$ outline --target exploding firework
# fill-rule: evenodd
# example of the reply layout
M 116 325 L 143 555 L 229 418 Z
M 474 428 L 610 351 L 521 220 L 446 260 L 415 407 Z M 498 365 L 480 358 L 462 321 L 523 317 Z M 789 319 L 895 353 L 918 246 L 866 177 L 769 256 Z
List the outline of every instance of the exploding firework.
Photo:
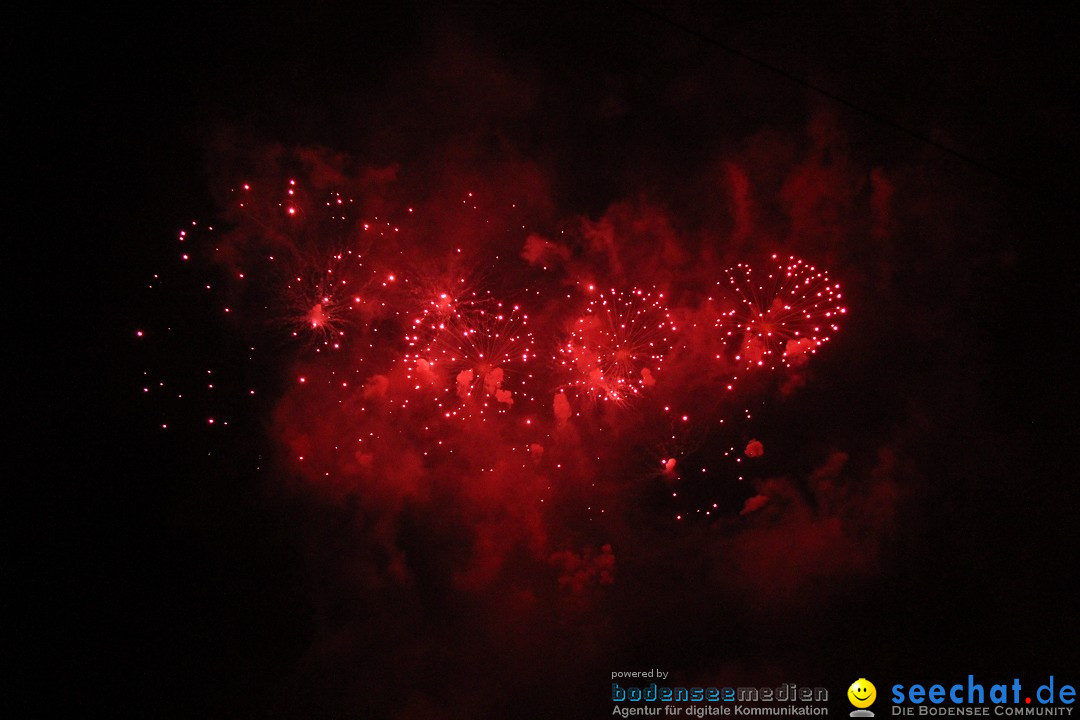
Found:
M 800 259 L 788 257 L 786 261 L 772 255 L 772 264 L 763 273 L 742 262 L 726 271 L 727 280 L 717 283 L 731 291 L 734 307 L 722 314 L 715 324 L 728 337 L 739 344 L 735 361 L 747 367 L 765 367 L 790 366 L 801 363 L 838 332 L 840 318 L 846 313 L 839 284 L 831 282 L 827 274 Z
M 336 192 L 308 191 L 290 181 L 264 193 L 242 185 L 224 232 L 196 225 L 181 234 L 183 264 L 199 268 L 204 257 L 227 270 L 228 283 L 196 282 L 215 298 L 238 330 L 246 356 L 268 364 L 278 343 L 260 341 L 264 326 L 314 352 L 281 354 L 297 379 L 276 402 L 275 428 L 301 476 L 331 490 L 423 496 L 441 466 L 479 478 L 533 475 L 535 501 L 584 502 L 590 520 L 603 516 L 608 493 L 622 486 L 609 481 L 626 473 L 661 481 L 653 485 L 676 521 L 733 514 L 746 500 L 740 467 L 760 456 L 759 450 L 741 452 L 751 435 L 719 441 L 736 407 L 726 400 L 743 368 L 784 365 L 802 361 L 838 331 L 842 295 L 826 274 L 797 259 L 776 260 L 762 273 L 740 263 L 727 272 L 723 290 L 701 308 L 674 306 L 660 290 L 581 286 L 567 293 L 565 276 L 523 267 L 518 256 L 484 235 L 468 235 L 469 246 L 366 215 L 358 202 Z M 205 426 L 229 428 L 226 386 L 251 399 L 262 393 L 255 383 L 232 387 L 210 363 L 182 381 L 147 371 L 141 380 L 144 395 L 206 404 Z M 650 394 L 631 414 L 619 409 Z M 612 411 L 587 411 L 598 400 Z M 683 299 L 690 295 L 674 280 L 673 288 Z M 582 477 L 591 480 L 583 489 L 573 484 Z
M 474 299 L 460 303 L 452 299 L 441 305 L 436 302 L 434 308 L 415 320 L 413 329 L 406 339 L 415 350 L 405 355 L 406 360 L 416 363 L 419 372 L 445 378 L 448 386 L 438 402 L 448 418 L 462 414 L 457 407 L 463 405 L 482 414 L 488 410 L 505 411 L 514 405 L 517 397 L 529 397 L 533 376 L 529 366 L 536 356 L 534 338 L 528 327 L 528 315 L 517 305 L 508 305 L 488 297 Z
M 459 247 L 454 255 L 446 259 L 440 271 L 432 272 L 430 267 L 410 267 L 403 274 L 403 281 L 409 304 L 415 307 L 415 315 L 410 322 L 412 334 L 430 332 L 444 328 L 450 320 L 467 314 L 495 310 L 499 302 L 491 291 L 485 287 L 483 273 L 463 263 Z M 417 338 L 406 336 L 409 347 L 416 347 Z
M 211 238 L 214 261 L 228 265 L 248 318 L 261 316 L 273 329 L 282 330 L 318 351 L 340 349 L 349 331 L 366 328 L 386 307 L 385 283 L 380 288 L 371 256 L 373 246 L 384 246 L 386 234 L 396 234 L 398 228 L 388 223 L 362 220 L 358 201 L 339 192 L 310 192 L 292 178 L 275 188 L 243 184 L 233 189 L 227 217 L 231 227 L 219 237 Z
M 303 266 L 298 272 L 290 274 L 284 282 L 283 295 L 285 302 L 284 320 L 293 337 L 310 339 L 316 343 L 316 349 L 340 349 L 348 328 L 362 325 L 369 318 L 376 301 L 371 293 L 374 282 L 374 273 L 365 263 L 361 254 L 353 249 L 335 253 L 321 261 L 301 261 L 296 264 Z
M 568 384 L 590 398 L 622 403 L 640 395 L 655 384 L 665 356 L 670 349 L 675 328 L 662 294 L 636 289 L 627 292 L 596 290 L 589 286 L 593 296 L 582 313 L 572 324 L 568 339 L 559 347 L 560 363 L 571 376 Z
M 409 323 L 405 338 L 406 344 L 413 352 L 425 349 L 436 336 L 450 330 L 456 325 L 468 325 L 478 320 L 482 323 L 488 318 L 502 314 L 504 304 L 496 298 L 490 290 L 479 290 L 475 282 L 463 272 L 453 272 L 434 278 L 424 274 L 416 273 L 404 276 L 404 284 L 408 286 L 409 300 L 415 311 Z

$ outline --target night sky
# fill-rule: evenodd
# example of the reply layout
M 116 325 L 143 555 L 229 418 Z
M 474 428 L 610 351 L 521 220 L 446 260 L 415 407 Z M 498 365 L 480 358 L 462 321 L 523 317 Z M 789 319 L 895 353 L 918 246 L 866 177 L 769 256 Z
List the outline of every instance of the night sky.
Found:
M 17 295 L 10 332 L 14 542 L 16 716 L 364 718 L 608 717 L 611 672 L 662 667 L 680 684 L 825 685 L 838 714 L 849 682 L 947 682 L 973 674 L 1078 680 L 1075 367 L 1078 116 L 1067 90 L 1076 83 L 1075 20 L 1049 11 L 974 3 L 796 3 L 357 4 L 281 3 L 13 13 L 7 120 L 12 123 L 10 257 Z M 818 289 L 838 282 L 844 297 L 814 306 L 839 326 L 764 355 L 721 315 L 740 304 L 729 278 L 786 266 L 795 257 Z M 582 355 L 605 352 L 597 292 L 612 292 L 650 322 L 649 351 L 598 379 Z M 533 359 L 518 367 L 523 335 L 496 370 L 437 333 L 440 321 L 490 334 L 515 302 L 528 317 Z M 464 276 L 478 294 L 449 312 L 429 305 L 446 283 Z

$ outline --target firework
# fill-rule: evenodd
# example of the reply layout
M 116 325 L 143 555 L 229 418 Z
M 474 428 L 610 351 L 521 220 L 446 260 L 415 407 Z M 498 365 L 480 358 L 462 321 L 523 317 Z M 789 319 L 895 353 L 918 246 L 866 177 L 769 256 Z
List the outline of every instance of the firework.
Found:
M 410 287 L 411 302 L 416 308 L 405 336 L 406 344 L 411 351 L 424 352 L 434 338 L 443 333 L 466 330 L 474 323 L 483 324 L 489 320 L 503 314 L 504 306 L 491 292 L 476 289 L 474 284 L 463 275 L 456 274 L 437 280 L 432 280 L 420 275 L 406 276 L 403 282 Z
M 560 363 L 570 376 L 568 385 L 577 389 L 587 397 L 621 403 L 640 395 L 654 385 L 666 354 L 670 350 L 675 327 L 665 304 L 663 294 L 637 289 L 626 292 L 591 289 L 593 296 L 587 304 L 583 313 L 573 322 L 567 340 L 559 347 Z
M 340 349 L 348 328 L 360 325 L 370 313 L 370 308 L 375 301 L 371 293 L 374 282 L 374 273 L 366 266 L 362 254 L 353 250 L 345 250 L 333 254 L 321 261 L 300 261 L 301 270 L 290 274 L 284 282 L 282 295 L 285 300 L 284 320 L 294 338 L 306 337 L 315 342 L 318 349 Z
M 140 392 L 176 405 L 198 403 L 200 426 L 221 433 L 231 428 L 238 396 L 249 402 L 267 388 L 283 394 L 275 400 L 274 429 L 299 475 L 331 491 L 423 497 L 444 472 L 474 479 L 476 493 L 488 487 L 487 478 L 531 478 L 534 502 L 582 503 L 590 521 L 601 518 L 624 473 L 648 479 L 676 521 L 734 514 L 746 499 L 740 466 L 763 456 L 750 431 L 734 436 L 728 428 L 737 411 L 730 394 L 747 369 L 796 364 L 834 336 L 844 311 L 840 288 L 824 273 L 798 259 L 774 260 L 763 272 L 741 263 L 726 271 L 720 292 L 699 306 L 669 306 L 669 297 L 655 288 L 567 287 L 567 276 L 523 265 L 502 239 L 470 234 L 458 245 L 364 213 L 359 203 L 345 195 L 307 190 L 293 181 L 268 192 L 238 187 L 226 231 L 194 224 L 180 236 L 183 273 L 222 306 L 247 361 L 272 368 L 280 360 L 296 378 L 284 391 L 271 384 L 225 379 L 227 368 L 205 364 L 178 378 L 147 370 L 140 379 Z M 138 328 L 140 342 L 168 342 L 169 323 Z M 264 327 L 313 352 L 281 351 L 281 343 L 261 341 Z M 696 298 L 677 278 L 668 280 L 679 298 Z M 171 281 L 154 276 L 151 291 Z M 161 429 L 175 427 L 159 412 Z M 636 412 L 620 411 L 632 402 Z
M 213 261 L 230 266 L 234 293 L 248 318 L 260 316 L 270 327 L 315 348 L 316 352 L 341 349 L 349 330 L 363 329 L 386 308 L 387 294 L 378 281 L 371 256 L 388 232 L 396 233 L 397 227 L 361 219 L 358 201 L 339 192 L 312 192 L 292 178 L 275 188 L 244 183 L 234 188 L 226 217 L 231 227 L 218 238 L 212 238 Z
M 486 297 L 462 303 L 450 297 L 442 303 L 435 301 L 414 322 L 414 327 L 405 339 L 414 350 L 406 355 L 406 360 L 415 362 L 424 373 L 445 378 L 448 383 L 439 401 L 447 416 L 459 415 L 456 405 L 464 405 L 483 413 L 488 410 L 505 411 L 515 404 L 516 397 L 529 395 L 532 380 L 531 363 L 536 357 L 534 337 L 528 327 L 528 316 L 519 305 L 511 305 Z
M 741 263 L 726 271 L 727 279 L 717 284 L 728 288 L 732 295 L 733 307 L 722 314 L 715 324 L 728 337 L 739 344 L 735 360 L 746 367 L 765 367 L 790 366 L 804 362 L 807 355 L 812 354 L 838 332 L 840 319 L 846 313 L 839 284 L 830 281 L 828 274 L 793 256 L 783 261 L 773 254 L 770 266 L 763 271 L 755 271 L 749 264 Z

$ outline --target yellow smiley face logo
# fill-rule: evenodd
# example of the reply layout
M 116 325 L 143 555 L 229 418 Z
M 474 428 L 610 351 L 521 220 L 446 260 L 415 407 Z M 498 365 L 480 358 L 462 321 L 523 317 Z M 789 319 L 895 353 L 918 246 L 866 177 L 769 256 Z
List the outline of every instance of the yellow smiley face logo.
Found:
M 851 684 L 847 692 L 850 703 L 857 708 L 866 708 L 873 704 L 876 698 L 876 689 L 874 685 L 863 677 Z

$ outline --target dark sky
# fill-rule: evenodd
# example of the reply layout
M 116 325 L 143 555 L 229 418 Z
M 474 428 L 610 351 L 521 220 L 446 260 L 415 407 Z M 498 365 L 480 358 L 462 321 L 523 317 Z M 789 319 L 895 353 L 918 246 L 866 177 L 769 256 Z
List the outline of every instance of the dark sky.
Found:
M 29 529 L 16 533 L 20 564 L 17 634 L 30 718 L 55 705 L 77 715 L 184 717 L 596 717 L 606 714 L 610 671 L 661 665 L 688 683 L 824 684 L 837 694 L 860 675 L 884 685 L 982 673 L 1038 679 L 1050 674 L 1077 678 L 1074 367 L 1077 112 L 1066 90 L 1076 83 L 1075 20 L 1049 11 L 978 3 L 666 3 L 542 4 L 253 4 L 15 12 L 7 119 L 13 120 L 12 177 L 28 200 L 13 203 L 12 270 L 25 285 L 12 333 L 29 330 L 12 392 L 26 439 L 17 439 L 15 486 L 27 490 Z M 294 445 L 298 402 L 287 381 L 305 358 L 294 350 L 243 361 L 245 335 L 218 318 L 215 304 L 180 284 L 150 301 L 143 288 L 152 272 L 175 272 L 176 229 L 226 215 L 227 189 L 246 178 L 269 181 L 297 168 L 314 187 L 334 173 L 390 208 L 414 202 L 428 219 L 416 252 L 435 251 L 464 189 L 522 201 L 529 226 L 545 236 L 607 224 L 614 229 L 622 270 L 576 246 L 566 276 L 587 269 L 614 281 L 652 267 L 656 283 L 690 294 L 716 266 L 779 251 L 804 255 L 844 282 L 852 317 L 790 391 L 762 382 L 752 434 L 764 438 L 767 464 L 728 496 L 730 519 L 685 530 L 669 523 L 672 507 L 654 478 L 629 481 L 631 422 L 608 448 L 616 471 L 584 469 L 617 517 L 590 526 L 574 515 L 572 492 L 536 527 L 504 540 L 531 516 L 500 490 L 401 497 L 380 487 L 330 493 L 283 460 Z M 208 404 L 169 409 L 176 433 L 160 433 L 161 408 L 138 397 L 144 370 L 177 377 L 213 362 L 227 387 L 265 387 L 255 403 L 225 403 L 237 426 L 230 435 L 199 428 Z M 614 547 L 614 583 L 558 584 L 564 557 L 595 564 L 604 544 Z M 175 324 L 174 344 L 149 351 L 132 340 L 136 327 Z M 695 462 L 716 463 L 730 438 L 713 433 L 689 451 Z M 742 503 L 757 492 L 770 497 L 776 514 L 738 519 Z M 392 189 L 363 184 L 389 166 L 398 174 Z M 517 253 L 524 236 L 475 244 Z M 229 240 L 240 252 L 255 240 L 241 228 Z M 739 182 L 747 182 L 752 202 L 737 203 Z M 712 497 L 710 488 L 688 484 L 686 494 Z

